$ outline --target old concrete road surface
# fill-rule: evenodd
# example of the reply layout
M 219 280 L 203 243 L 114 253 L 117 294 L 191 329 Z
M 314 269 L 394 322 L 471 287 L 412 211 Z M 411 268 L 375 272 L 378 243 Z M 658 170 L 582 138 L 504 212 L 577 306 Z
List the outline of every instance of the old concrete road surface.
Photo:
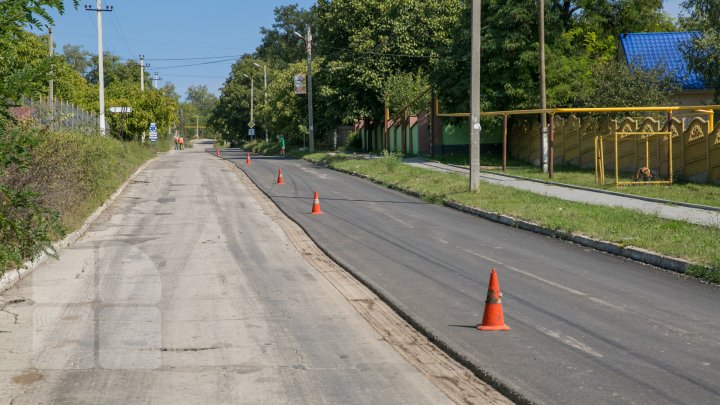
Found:
M 393 404 L 448 403 L 448 399 L 407 363 L 359 316 L 337 290 L 299 255 L 282 231 L 263 211 L 238 180 L 240 173 L 226 161 L 210 157 L 198 147 L 161 156 L 139 175 L 78 243 L 62 252 L 60 261 L 49 260 L 13 289 L 0 296 L 0 404 L 121 404 L 148 403 L 187 404 L 252 403 L 261 404 L 332 403 Z
M 331 256 L 358 275 L 445 346 L 522 399 L 549 404 L 565 403 L 718 404 L 720 397 L 720 289 L 678 275 L 546 237 L 508 227 L 422 201 L 345 174 L 297 160 L 257 156 L 249 167 L 240 158 L 235 161 L 287 214 L 300 224 Z M 509 332 L 479 332 L 473 327 L 481 321 L 490 270 L 497 267 Z M 309 215 L 314 190 L 319 193 L 323 215 Z M 282 168 L 286 185 L 275 185 L 278 168 Z M 658 239 L 673 235 L 657 234 Z

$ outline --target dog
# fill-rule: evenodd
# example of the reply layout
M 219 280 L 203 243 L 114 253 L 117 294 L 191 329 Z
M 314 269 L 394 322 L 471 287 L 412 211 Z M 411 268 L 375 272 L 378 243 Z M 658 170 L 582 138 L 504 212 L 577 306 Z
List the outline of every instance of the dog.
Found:
M 636 181 L 642 179 L 642 181 L 647 181 L 651 180 L 653 176 L 651 171 L 648 167 L 642 166 L 636 173 L 634 179 Z

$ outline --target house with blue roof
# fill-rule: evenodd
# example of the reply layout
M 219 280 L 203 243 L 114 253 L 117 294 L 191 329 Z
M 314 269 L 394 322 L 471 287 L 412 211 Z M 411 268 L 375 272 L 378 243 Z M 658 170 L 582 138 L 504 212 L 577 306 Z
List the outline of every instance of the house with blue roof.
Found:
M 619 59 L 629 64 L 634 64 L 645 69 L 651 69 L 659 66 L 666 68 L 668 72 L 675 76 L 682 86 L 682 90 L 677 97 L 680 105 L 701 105 L 712 104 L 714 91 L 707 86 L 702 77 L 689 69 L 689 65 L 682 52 L 683 47 L 700 33 L 694 32 L 652 32 L 650 33 L 629 33 L 620 35 Z

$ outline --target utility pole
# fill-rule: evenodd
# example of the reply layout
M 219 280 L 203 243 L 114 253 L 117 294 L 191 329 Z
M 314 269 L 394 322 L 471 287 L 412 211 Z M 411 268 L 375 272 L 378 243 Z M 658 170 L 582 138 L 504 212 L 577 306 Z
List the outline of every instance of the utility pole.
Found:
M 49 89 L 49 104 L 51 115 L 51 122 L 50 126 L 53 127 L 55 115 L 54 102 L 54 70 L 52 62 L 52 58 L 54 55 L 53 43 L 53 39 L 52 34 L 53 34 L 52 27 L 48 25 L 48 36 L 49 56 L 51 60 L 50 70 Z
M 266 71 L 267 65 L 263 64 L 262 66 L 263 70 L 264 93 L 264 103 L 263 103 L 266 108 L 267 105 L 267 69 Z M 268 138 L 267 125 L 268 124 L 264 123 L 265 140 L 266 144 L 268 142 Z M 253 63 L 253 65 L 257 67 L 262 67 L 257 63 Z
M 471 121 L 470 144 L 470 190 L 478 190 L 480 179 L 480 134 L 481 130 L 480 117 L 480 76 L 481 72 L 480 68 L 481 34 L 481 0 L 472 0 L 471 35 Z
M 265 109 L 267 106 L 267 67 L 264 63 L 263 66 L 263 71 L 264 91 L 264 103 Z M 266 144 L 268 141 L 268 136 L 267 125 L 268 124 L 264 123 L 265 140 Z
M 144 68 L 146 67 L 150 67 L 150 64 L 146 64 L 144 61 L 144 55 L 140 55 L 140 87 L 141 91 L 144 91 L 144 83 L 145 85 L 144 76 Z
M 294 35 L 304 40 L 306 45 L 307 59 L 307 83 L 308 105 L 309 137 L 309 151 L 314 153 L 314 135 L 313 112 L 312 93 L 313 95 L 312 86 L 312 39 L 311 26 L 308 24 L 306 36 L 303 36 L 294 30 Z
M 199 138 L 199 115 L 196 114 L 196 126 L 195 137 L 196 139 Z
M 159 87 L 159 81 L 163 79 L 160 77 L 158 72 L 155 72 L 155 74 L 152 78 L 151 76 L 151 80 L 153 83 L 153 87 L 156 89 L 160 88 Z
M 251 95 L 250 100 L 251 108 L 250 117 L 250 121 L 254 128 L 254 76 L 252 73 L 249 77 L 247 74 L 243 74 L 243 76 L 250 79 L 251 83 Z M 253 137 L 254 136 L 250 136 L 251 142 Z
M 97 11 L 98 42 L 98 69 L 99 91 L 99 127 L 100 133 L 104 136 L 106 132 L 105 117 L 104 83 L 104 58 L 102 36 L 102 12 L 109 12 L 113 10 L 113 6 L 108 6 L 102 7 L 101 0 L 96 0 L 96 9 L 89 5 L 84 6 L 86 11 Z
M 545 110 L 546 108 L 546 95 L 545 72 L 545 57 L 544 12 L 544 0 L 539 0 L 539 40 L 540 62 L 540 92 L 541 104 L 540 109 Z M 548 173 L 548 156 L 549 144 L 547 122 L 547 115 L 544 111 L 541 115 L 541 139 L 542 167 L 543 173 Z

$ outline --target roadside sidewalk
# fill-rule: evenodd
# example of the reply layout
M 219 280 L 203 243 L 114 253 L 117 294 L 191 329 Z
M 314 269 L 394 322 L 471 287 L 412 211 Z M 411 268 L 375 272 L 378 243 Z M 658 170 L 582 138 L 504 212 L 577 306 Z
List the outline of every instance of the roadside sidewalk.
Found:
M 640 197 L 622 196 L 612 193 L 583 188 L 569 187 L 553 184 L 549 184 L 537 181 L 526 180 L 512 176 L 486 172 L 481 172 L 480 176 L 482 181 L 529 191 L 542 195 L 578 202 L 601 205 L 621 207 L 664 218 L 684 221 L 705 226 L 720 227 L 720 212 L 712 210 L 651 201 Z M 405 158 L 403 162 L 412 166 L 438 171 L 460 173 L 467 176 L 469 169 L 427 160 L 420 157 Z

